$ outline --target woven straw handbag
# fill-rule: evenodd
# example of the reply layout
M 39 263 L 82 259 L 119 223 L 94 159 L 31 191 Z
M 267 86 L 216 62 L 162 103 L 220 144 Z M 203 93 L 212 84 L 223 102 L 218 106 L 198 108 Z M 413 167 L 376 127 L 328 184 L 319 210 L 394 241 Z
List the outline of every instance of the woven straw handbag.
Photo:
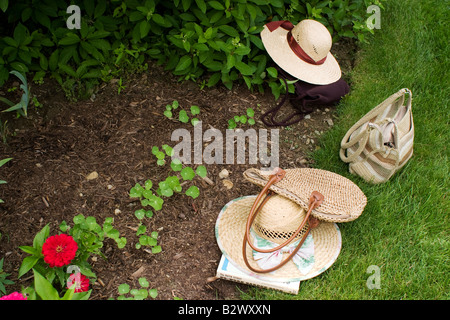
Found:
M 355 183 L 344 177 L 329 171 L 311 168 L 283 169 L 277 168 L 275 172 L 271 174 L 257 169 L 249 169 L 244 172 L 244 177 L 251 182 L 264 187 L 254 201 L 248 214 L 243 241 L 242 254 L 247 268 L 254 272 L 263 273 L 273 272 L 281 267 L 291 260 L 301 247 L 312 229 L 317 228 L 321 223 L 350 222 L 361 216 L 368 199 Z M 251 228 L 262 208 L 273 195 L 280 196 L 296 204 L 306 212 L 296 230 L 292 232 L 276 247 L 265 251 L 260 250 L 249 241 Z M 300 240 L 298 244 L 282 262 L 272 268 L 263 270 L 254 268 L 247 260 L 247 246 L 256 251 L 266 253 L 278 250 L 290 244 L 296 240 Z M 278 220 L 284 220 L 281 216 Z M 301 233 L 301 239 L 297 238 Z
M 405 88 L 392 95 L 380 104 L 370 111 L 351 127 L 341 141 L 340 157 L 344 162 L 349 163 L 349 171 L 353 174 L 358 175 L 368 182 L 375 183 L 382 183 L 387 181 L 399 170 L 404 166 L 411 157 L 413 153 L 414 127 L 412 112 L 412 92 Z M 408 96 L 408 98 L 405 105 L 405 97 Z

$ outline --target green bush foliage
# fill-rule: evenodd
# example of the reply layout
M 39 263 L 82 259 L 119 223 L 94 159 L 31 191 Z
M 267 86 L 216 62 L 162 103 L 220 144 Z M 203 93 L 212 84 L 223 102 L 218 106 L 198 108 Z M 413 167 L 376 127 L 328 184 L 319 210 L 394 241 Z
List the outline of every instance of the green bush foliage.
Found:
M 367 28 L 365 21 L 369 15 L 365 12 L 369 5 L 376 4 L 382 7 L 380 0 L 179 0 L 170 1 L 150 0 L 83 0 L 70 2 L 63 0 L 0 0 L 0 21 L 7 21 L 0 26 L 0 86 L 6 82 L 12 69 L 24 73 L 31 73 L 34 81 L 40 81 L 47 76 L 55 78 L 67 91 L 77 94 L 91 92 L 94 86 L 103 81 L 109 81 L 125 71 L 131 72 L 142 71 L 147 67 L 145 63 L 146 59 L 153 59 L 184 80 L 202 81 L 202 86 L 213 86 L 220 83 L 231 89 L 235 81 L 244 81 L 248 87 L 263 90 L 262 83 L 276 80 L 265 71 L 269 61 L 259 35 L 265 23 L 271 20 L 289 20 L 295 23 L 306 18 L 318 20 L 328 27 L 335 40 L 341 37 L 351 37 L 363 41 L 366 33 L 372 31 Z M 79 5 L 81 12 L 81 29 L 69 29 L 65 23 L 72 14 L 66 12 L 69 4 Z

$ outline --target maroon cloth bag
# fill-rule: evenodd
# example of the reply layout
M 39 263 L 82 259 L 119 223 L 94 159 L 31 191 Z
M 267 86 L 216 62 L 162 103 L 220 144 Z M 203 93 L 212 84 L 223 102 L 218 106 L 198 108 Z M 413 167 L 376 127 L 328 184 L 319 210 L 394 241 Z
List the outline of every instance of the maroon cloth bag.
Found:
M 310 113 L 314 110 L 314 106 L 319 106 L 332 105 L 336 103 L 349 92 L 349 86 L 342 78 L 335 82 L 327 85 L 315 85 L 299 80 L 294 83 L 295 89 L 295 94 L 289 94 L 288 90 L 286 90 L 286 94 L 277 106 L 264 113 L 261 117 L 262 122 L 267 126 L 273 127 L 276 126 L 288 126 L 296 123 L 303 119 L 305 115 Z M 288 99 L 294 107 L 296 111 L 284 119 L 279 121 L 275 119 L 277 113 Z M 277 66 L 278 73 L 285 83 L 286 89 L 288 88 L 287 80 L 297 80 L 278 67 Z

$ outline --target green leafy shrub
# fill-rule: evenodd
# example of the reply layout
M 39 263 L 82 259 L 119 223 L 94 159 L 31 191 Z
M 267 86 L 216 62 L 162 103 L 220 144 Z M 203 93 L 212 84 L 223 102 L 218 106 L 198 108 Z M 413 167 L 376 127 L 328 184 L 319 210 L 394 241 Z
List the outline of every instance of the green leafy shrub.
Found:
M 220 82 L 229 89 L 235 81 L 244 81 L 249 88 L 263 90 L 263 83 L 276 81 L 267 72 L 269 59 L 259 36 L 264 24 L 271 20 L 289 20 L 295 23 L 306 18 L 318 20 L 328 27 L 336 41 L 341 37 L 355 38 L 364 41 L 367 33 L 372 32 L 365 23 L 368 16 L 365 9 L 373 3 L 382 7 L 383 0 L 183 0 L 166 1 L 158 0 L 119 0 L 77 1 L 81 11 L 81 29 L 67 29 L 66 24 L 69 15 L 66 11 L 68 5 L 66 1 L 30 0 L 0 0 L 0 19 L 9 23 L 0 25 L 0 86 L 8 79 L 10 69 L 24 73 L 33 72 L 35 82 L 47 75 L 55 78 L 69 92 L 90 93 L 95 84 L 116 77 L 124 70 L 131 72 L 142 71 L 147 59 L 151 58 L 184 80 L 200 80 L 208 86 L 213 86 Z

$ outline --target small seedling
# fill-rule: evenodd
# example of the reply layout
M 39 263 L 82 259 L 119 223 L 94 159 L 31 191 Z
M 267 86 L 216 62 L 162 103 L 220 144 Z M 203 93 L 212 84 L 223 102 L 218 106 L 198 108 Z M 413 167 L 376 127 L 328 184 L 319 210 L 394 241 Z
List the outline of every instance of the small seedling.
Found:
M 144 225 L 140 225 L 136 233 L 137 236 L 141 236 L 139 238 L 139 242 L 135 244 L 136 249 L 140 249 L 142 246 L 146 246 L 151 247 L 151 252 L 154 254 L 160 253 L 162 250 L 161 246 L 158 245 L 157 240 L 158 236 L 158 232 L 155 231 L 151 232 L 150 236 L 145 234 L 146 232 L 146 228 Z
M 123 84 L 123 80 L 121 76 L 118 82 L 118 87 L 117 91 L 119 95 L 120 94 L 122 90 L 126 88 Z
M 149 287 L 149 283 L 145 277 L 139 277 L 138 281 L 141 288 L 139 289 L 130 289 L 130 286 L 128 284 L 124 283 L 118 286 L 118 290 L 119 296 L 116 300 L 144 300 L 148 298 L 148 297 L 152 298 L 156 298 L 158 294 L 157 289 L 146 289 Z M 129 294 L 130 296 L 126 296 Z
M 235 129 L 238 125 L 239 123 L 244 124 L 249 123 L 247 124 L 253 125 L 256 123 L 254 118 L 255 114 L 253 109 L 252 108 L 248 108 L 245 115 L 237 115 L 233 117 L 234 118 L 228 120 L 228 129 Z
M 187 123 L 190 121 L 193 126 L 197 125 L 200 121 L 196 116 L 200 114 L 200 108 L 194 105 L 190 107 L 190 112 L 193 117 L 194 115 L 194 117 L 190 119 L 190 117 L 187 111 L 182 109 L 179 111 L 178 116 L 178 120 L 183 123 Z M 163 113 L 167 118 L 172 119 L 174 118 L 174 110 L 176 110 L 179 106 L 178 100 L 174 100 L 172 104 L 170 105 L 171 104 L 166 105 L 164 113 Z

